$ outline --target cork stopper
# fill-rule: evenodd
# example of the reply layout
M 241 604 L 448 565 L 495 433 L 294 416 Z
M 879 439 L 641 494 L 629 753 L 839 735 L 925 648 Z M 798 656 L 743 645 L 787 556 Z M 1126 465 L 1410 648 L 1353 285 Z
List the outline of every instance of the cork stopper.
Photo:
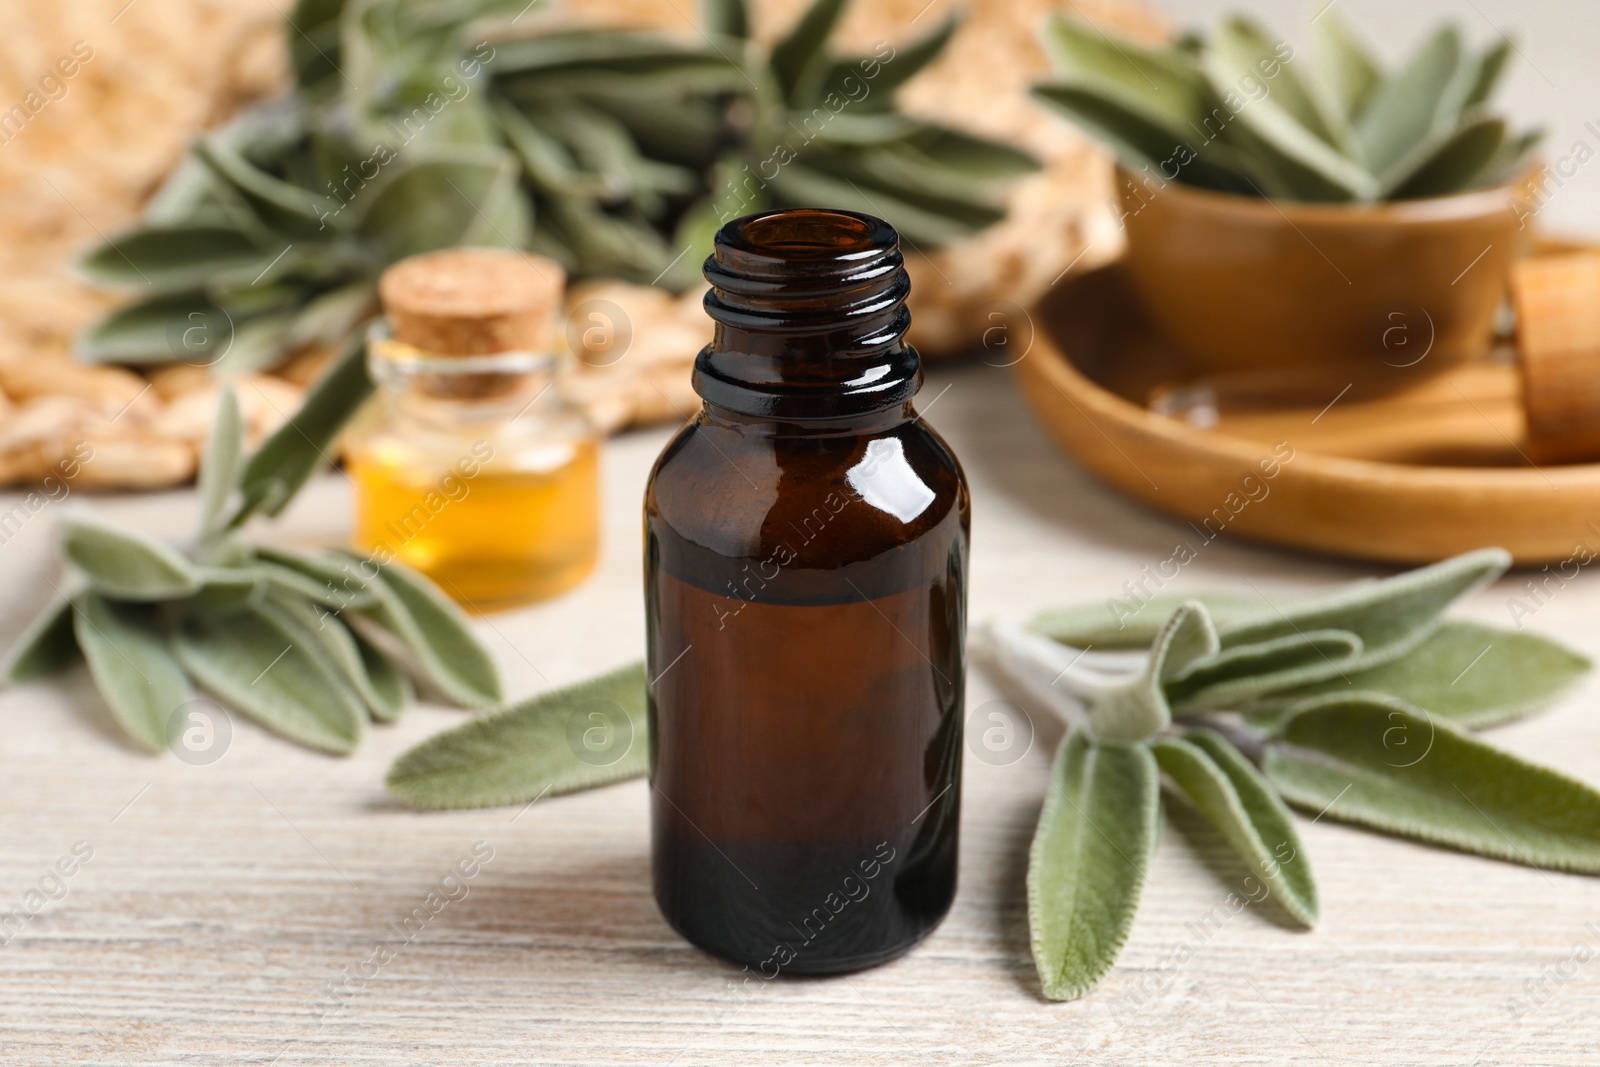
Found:
M 1517 318 L 1517 347 L 1523 382 L 1529 453 L 1536 464 L 1600 460 L 1600 254 L 1579 254 L 1533 258 L 1519 263 L 1513 268 L 1511 291 Z
M 551 346 L 553 317 L 562 297 L 566 276 L 561 265 L 547 258 L 492 248 L 455 248 L 412 256 L 390 267 L 381 275 L 378 288 L 394 340 L 429 353 L 444 356 L 489 355 L 513 351 L 544 351 Z

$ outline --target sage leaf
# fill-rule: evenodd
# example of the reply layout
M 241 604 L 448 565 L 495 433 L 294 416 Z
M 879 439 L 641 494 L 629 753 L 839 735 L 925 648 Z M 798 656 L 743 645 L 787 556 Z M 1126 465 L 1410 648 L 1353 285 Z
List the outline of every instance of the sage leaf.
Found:
M 385 690 L 380 690 L 370 678 L 365 657 L 350 630 L 332 613 L 319 610 L 297 596 L 271 596 L 256 609 L 295 642 L 297 647 L 306 649 L 358 696 L 365 707 L 376 718 L 388 721 L 399 716 L 405 708 L 395 705 L 392 683 L 385 679 Z
M 816 139 L 830 144 L 851 145 L 876 145 L 887 144 L 907 138 L 927 125 L 897 112 L 877 112 L 867 111 L 857 114 L 842 111 L 825 126 L 818 129 Z
M 1289 803 L 1336 819 L 1516 863 L 1586 873 L 1600 873 L 1600 792 L 1581 782 L 1492 747 L 1397 698 L 1370 694 L 1324 698 L 1289 717 L 1265 747 L 1263 769 L 1268 779 Z
M 1534 161 L 1537 148 L 1544 135 L 1543 129 L 1534 129 L 1507 140 L 1502 146 L 1480 180 L 1483 185 L 1494 185 L 1526 176 Z
M 178 601 L 185 609 L 202 615 L 222 618 L 242 610 L 259 599 L 264 591 L 264 579 L 257 570 L 247 567 L 208 567 L 200 571 L 201 586 L 197 592 Z
M 51 601 L 28 625 L 0 662 L 0 681 L 18 683 L 50 675 L 69 665 L 80 653 L 75 636 L 72 604 L 68 595 L 56 594 Z
M 972 192 L 976 193 L 983 183 L 1003 182 L 1037 172 L 1041 166 L 1034 157 L 1016 148 L 926 123 L 912 122 L 912 129 L 883 147 L 902 151 L 930 164 L 947 169 Z M 868 117 L 884 120 L 897 116 L 886 115 Z
M 1183 181 L 1206 188 L 1248 194 L 1256 193 L 1249 176 L 1255 170 L 1226 143 L 1219 140 L 1206 144 L 1204 155 L 1195 154 L 1180 165 L 1178 148 L 1188 143 L 1181 138 L 1175 139 L 1169 130 L 1122 103 L 1090 89 L 1070 84 L 1041 84 L 1032 87 L 1031 94 L 1063 113 L 1077 125 L 1111 147 L 1123 163 L 1134 169 L 1148 168 L 1151 172 L 1176 166 Z
M 1047 23 L 1043 42 L 1058 65 L 1058 86 L 1088 92 L 1111 103 L 1161 133 L 1161 146 L 1155 160 L 1164 159 L 1180 143 L 1188 142 L 1205 116 L 1205 85 L 1192 60 L 1180 55 L 1153 51 L 1128 42 L 1112 40 L 1092 24 L 1078 19 L 1058 16 Z
M 500 701 L 500 681 L 492 657 L 472 633 L 464 613 L 423 576 L 393 560 L 382 566 L 371 587 L 378 597 L 378 605 L 360 612 L 404 642 L 429 681 L 446 697 L 464 707 L 487 707 Z
M 1323 71 L 1334 96 L 1342 107 L 1348 120 L 1353 122 L 1360 118 L 1372 94 L 1384 77 L 1370 53 L 1358 39 L 1338 11 L 1334 9 L 1325 9 L 1312 23 L 1321 55 Z
M 257 511 L 276 517 L 312 475 L 332 461 L 329 452 L 342 428 L 375 388 L 366 368 L 364 338 L 357 336 L 347 342 L 344 349 L 308 392 L 300 408 L 258 448 L 246 464 L 241 481 L 244 501 L 228 523 L 237 527 Z
M 962 22 L 962 14 L 950 15 L 939 27 L 920 38 L 896 47 L 892 60 L 882 65 L 878 77 L 872 82 L 870 105 L 885 110 L 892 108 L 894 91 L 920 72 L 940 55 Z M 861 70 L 861 63 L 869 57 L 862 57 L 835 64 L 834 70 L 822 84 L 819 97 L 825 99 L 829 91 L 838 91 L 849 87 L 845 79 Z M 985 143 L 997 147 L 992 141 Z
M 217 410 L 202 457 L 197 482 L 199 500 L 201 537 L 218 532 L 225 526 L 224 509 L 241 476 L 244 439 L 244 427 L 236 395 L 231 388 L 224 388 L 219 398 Z
M 826 61 L 826 41 L 833 31 L 847 0 L 814 0 L 784 37 L 775 42 L 770 52 L 769 63 L 772 72 L 785 97 L 791 97 L 810 69 Z
M 190 699 L 191 691 L 185 675 L 156 625 L 153 608 L 114 604 L 88 591 L 74 598 L 73 629 L 98 690 L 117 722 L 134 742 L 148 751 L 158 752 L 167 746 L 169 722 L 175 711 Z
M 935 207 L 925 206 L 904 193 L 897 194 L 866 183 L 866 174 L 838 175 L 816 166 L 821 155 L 814 153 L 804 162 L 797 160 L 783 167 L 768 184 L 774 194 L 788 204 L 829 203 L 851 210 L 872 213 L 884 218 L 911 241 L 937 247 L 957 240 L 997 220 L 1004 213 L 995 208 L 966 205 L 974 213 L 988 213 L 982 217 L 960 218 L 958 206 L 946 200 Z
M 1173 613 L 1187 601 L 1202 603 L 1220 632 L 1240 622 L 1253 619 L 1261 613 L 1259 597 L 1203 592 L 1188 597 L 1132 595 L 1127 598 L 1112 597 L 1102 603 L 1094 602 L 1063 608 L 1048 609 L 1035 615 L 1028 624 L 1029 628 L 1064 644 L 1079 648 L 1118 649 L 1148 648 Z
M 1204 606 L 1197 602 L 1186 602 L 1175 611 L 1155 640 L 1149 661 L 1143 671 L 1131 681 L 1107 687 L 1089 707 L 1089 731 L 1098 740 L 1139 741 L 1165 729 L 1171 724 L 1171 711 L 1164 693 L 1164 683 L 1188 670 L 1195 662 L 1214 655 L 1218 649 L 1217 634 Z
M 1105 98 L 1091 90 L 1068 84 L 1045 84 L 1032 87 L 1033 95 L 1062 113 L 1076 125 L 1109 146 L 1123 164 L 1135 169 L 1156 170 L 1176 145 L 1165 128 L 1115 100 Z M 1185 178 L 1198 184 L 1211 185 L 1210 181 L 1203 181 L 1195 168 L 1185 171 Z
M 333 346 L 342 343 L 371 312 L 373 301 L 372 285 L 365 278 L 353 283 L 324 292 L 312 298 L 294 312 L 293 323 L 286 342 L 296 348 L 311 345 Z
M 1031 847 L 1027 884 L 1032 953 L 1046 998 L 1069 1001 L 1085 994 L 1109 972 L 1128 936 L 1159 833 L 1159 775 L 1154 757 L 1145 745 L 1108 741 L 1092 742 L 1081 732 L 1070 733 L 1055 760 L 1050 787 Z
M 1513 50 L 1513 40 L 1509 37 L 1504 36 L 1481 55 L 1474 66 L 1470 86 L 1460 102 L 1460 111 L 1468 111 L 1485 103 L 1492 94 L 1498 83 Z
M 703 0 L 701 22 L 706 33 L 725 36 L 741 40 L 748 38 L 750 29 L 748 12 L 744 0 Z
M 1309 929 L 1318 919 L 1318 898 L 1311 869 L 1287 808 L 1254 768 L 1229 742 L 1211 730 L 1195 730 L 1180 738 L 1164 736 L 1149 745 L 1161 769 L 1222 834 L 1249 869 L 1269 886 L 1269 891 L 1296 920 Z
M 596 198 L 604 191 L 600 180 L 579 170 L 570 152 L 561 140 L 527 117 L 515 106 L 503 100 L 496 102 L 497 113 L 510 146 L 519 155 L 531 183 L 537 188 L 551 194 L 591 191 Z
M 174 293 L 199 289 L 231 275 L 247 282 L 269 264 L 273 253 L 264 253 L 252 237 L 234 228 L 200 225 L 148 226 L 112 240 L 80 260 L 79 268 L 91 282 L 110 287 L 141 288 L 151 292 Z
M 1540 710 L 1577 686 L 1593 667 L 1589 658 L 1541 635 L 1462 620 L 1446 620 L 1430 637 L 1401 659 L 1341 678 L 1281 692 L 1249 710 L 1248 717 L 1258 725 L 1271 725 L 1284 718 L 1294 705 L 1324 694 L 1355 691 L 1379 692 L 1397 697 L 1463 728 L 1477 729 L 1519 719 Z
M 578 255 L 604 267 L 603 273 L 623 274 L 643 264 L 654 265 L 657 271 L 666 269 L 673 256 L 658 233 L 647 225 L 608 213 L 586 199 L 565 197 L 552 200 L 549 213 L 560 229 L 560 235 Z
M 415 704 L 416 694 L 411 682 L 390 659 L 357 632 L 351 631 L 356 643 L 369 687 L 368 707 L 375 721 L 389 723 L 397 721 Z
M 377 595 L 371 591 L 371 583 L 361 575 L 351 556 L 341 552 L 324 549 L 305 549 L 282 545 L 258 545 L 254 552 L 260 562 L 296 572 L 315 583 L 319 590 L 314 594 L 309 585 L 297 586 L 303 593 L 320 603 L 336 607 L 365 608 L 377 604 Z
M 210 168 L 192 155 L 184 155 L 145 204 L 142 220 L 145 225 L 153 227 L 177 227 L 195 223 L 207 217 L 208 211 L 214 208 L 217 197 L 217 180 Z
M 209 365 L 232 332 L 227 315 L 204 292 L 156 296 L 113 311 L 77 336 L 73 353 L 84 361 L 98 363 L 144 364 L 167 363 L 180 359 L 200 366 Z
M 1501 549 L 1491 548 L 1468 553 L 1384 580 L 1359 582 L 1329 594 L 1303 599 L 1284 608 L 1270 607 L 1250 619 L 1236 621 L 1219 631 L 1223 648 L 1267 640 L 1310 630 L 1340 629 L 1355 633 L 1363 643 L 1361 653 L 1342 667 L 1346 674 L 1389 662 L 1420 644 L 1439 624 L 1441 613 L 1459 598 L 1497 578 L 1510 564 L 1510 555 Z
M 226 379 L 263 372 L 278 364 L 296 346 L 290 338 L 298 318 L 298 308 L 292 307 L 282 311 L 262 313 L 235 321 L 231 339 L 225 348 L 210 364 L 213 375 Z
M 684 59 L 689 54 L 661 35 L 649 32 L 624 31 L 572 30 L 506 40 L 504 48 L 496 47 L 495 69 L 503 76 L 535 72 L 571 73 L 573 69 L 587 63 L 599 61 L 609 70 L 626 70 L 639 65 L 656 66 Z
M 1336 677 L 1345 678 L 1344 666 L 1358 659 L 1364 647 L 1359 636 L 1347 630 L 1326 629 L 1290 634 L 1250 644 L 1236 645 L 1191 665 L 1167 686 L 1167 694 L 1175 708 L 1231 708 L 1252 697 Z
M 341 583 L 336 585 L 320 576 L 314 576 L 297 567 L 286 565 L 269 558 L 261 558 L 255 565 L 256 571 L 265 582 L 285 593 L 292 594 L 335 611 L 370 609 L 378 604 L 378 598 L 368 587 L 353 591 Z
M 392 794 L 413 807 L 436 809 L 474 808 L 529 802 L 544 796 L 573 792 L 645 774 L 648 766 L 645 671 L 643 663 L 633 663 L 609 673 L 476 718 L 433 737 L 403 754 L 388 772 L 385 783 Z
M 380 181 L 369 197 L 361 199 L 360 233 L 381 243 L 386 261 L 394 261 L 415 254 L 458 245 L 521 248 L 531 227 L 527 205 L 518 187 L 521 169 L 512 153 L 500 148 L 476 149 L 458 145 L 421 154 L 413 150 L 410 163 Z
M 1445 25 L 1425 42 L 1401 69 L 1384 81 L 1377 89 L 1356 127 L 1365 162 L 1373 173 L 1382 176 L 1414 147 L 1435 132 L 1441 105 L 1461 58 L 1461 39 L 1455 26 Z
M 1080 663 L 1084 655 L 1007 620 L 1001 619 L 987 622 L 974 629 L 973 646 L 987 667 L 993 667 L 1018 686 L 1032 699 L 1057 716 L 1072 729 L 1086 728 L 1088 710 L 1107 685 L 1125 681 L 1128 672 L 1108 675 Z
M 1363 198 L 1366 192 L 1352 189 L 1349 183 L 1330 179 L 1322 168 L 1308 164 L 1279 148 L 1244 122 L 1236 122 L 1228 129 L 1227 137 L 1241 161 L 1240 168 L 1248 170 L 1256 186 L 1249 191 L 1258 196 L 1307 202 L 1346 202 Z M 1263 121 L 1293 124 L 1285 115 L 1264 115 Z M 1301 138 L 1320 144 L 1314 136 L 1307 133 Z M 1369 179 L 1362 184 L 1370 188 L 1376 184 Z
M 1396 200 L 1441 196 L 1473 187 L 1488 170 L 1506 139 L 1507 129 L 1505 122 L 1497 118 L 1485 118 L 1462 126 L 1441 142 L 1430 142 L 1421 158 L 1400 168 L 1387 181 L 1392 188 L 1387 194 Z
M 1003 175 L 991 172 L 990 167 L 999 170 L 1015 164 L 1022 173 L 1036 168 L 1030 156 L 996 151 L 975 152 L 968 167 L 951 165 L 924 150 L 905 141 L 854 148 L 854 163 L 880 183 L 906 191 L 929 195 L 981 200 L 996 182 L 1015 175 Z M 944 146 L 935 146 L 935 151 L 944 151 Z
M 1478 113 L 1499 79 L 1510 50 L 1505 41 L 1478 57 L 1463 57 L 1459 32 L 1448 26 L 1436 33 L 1401 69 L 1389 77 L 1334 12 L 1321 11 L 1313 21 L 1323 62 L 1312 74 L 1252 19 L 1237 14 L 1223 19 L 1208 35 L 1185 34 L 1163 50 L 1151 51 L 1131 41 L 1114 39 L 1089 22 L 1059 17 L 1047 25 L 1044 41 L 1056 64 L 1055 82 L 1032 87 L 1035 95 L 1057 107 L 1119 153 L 1130 167 L 1159 171 L 1163 178 L 1237 194 L 1311 202 L 1371 201 L 1443 195 L 1507 179 L 1507 161 L 1493 143 L 1495 127 Z
M 1358 163 L 1348 158 L 1315 131 L 1306 127 L 1277 102 L 1277 96 L 1269 95 L 1252 102 L 1235 116 L 1235 121 L 1255 135 L 1256 141 L 1251 147 L 1282 156 L 1291 166 L 1308 170 L 1338 193 L 1321 198 L 1330 199 L 1337 195 L 1360 200 L 1372 200 L 1378 195 L 1378 185 L 1371 174 Z M 1224 95 L 1232 91 L 1234 86 L 1255 75 L 1254 66 L 1242 66 L 1238 58 L 1213 49 L 1202 54 L 1202 67 L 1215 93 Z M 1285 69 L 1278 77 L 1283 80 L 1289 72 Z
M 173 645 L 181 664 L 198 683 L 268 729 L 307 747 L 334 754 L 349 754 L 360 741 L 366 716 L 358 696 L 316 655 L 315 650 L 256 608 L 236 614 L 225 626 L 208 626 L 192 619 L 175 634 Z
M 1210 80 L 1222 97 L 1248 83 L 1240 80 L 1247 76 L 1264 77 L 1268 70 L 1276 68 L 1277 74 L 1271 80 L 1271 91 L 1260 100 L 1252 101 L 1245 111 L 1264 103 L 1283 114 L 1299 128 L 1308 131 L 1343 157 L 1348 156 L 1353 145 L 1353 134 L 1341 111 L 1334 113 L 1301 80 L 1292 62 L 1280 58 L 1278 50 L 1281 46 L 1255 21 L 1243 15 L 1232 15 L 1224 19 L 1208 39 L 1209 50 L 1229 72 L 1231 79 L 1220 86 L 1216 78 Z
M 318 194 L 276 177 L 254 165 L 222 137 L 212 136 L 198 140 L 194 146 L 194 154 L 238 192 L 261 221 L 273 230 L 302 237 L 313 237 L 326 229 L 329 222 L 338 223 L 341 205 L 338 200 Z
M 94 589 L 119 600 L 136 601 L 156 601 L 188 596 L 200 588 L 200 577 L 191 563 L 174 548 L 150 536 L 112 524 L 86 511 L 76 510 L 62 515 L 59 520 L 63 533 L 63 551 L 67 558 L 80 569 Z

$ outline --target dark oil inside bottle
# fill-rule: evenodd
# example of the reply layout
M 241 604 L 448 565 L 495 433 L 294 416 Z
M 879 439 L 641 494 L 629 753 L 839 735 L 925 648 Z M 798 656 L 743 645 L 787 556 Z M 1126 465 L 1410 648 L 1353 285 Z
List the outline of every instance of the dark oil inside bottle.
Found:
M 645 504 L 655 893 L 665 918 L 693 944 L 766 975 L 834 973 L 860 969 L 902 954 L 939 923 L 955 891 L 969 503 L 959 466 L 943 442 L 916 417 L 909 400 L 921 380 L 914 352 L 903 344 L 905 283 L 891 229 L 865 217 L 833 212 L 784 212 L 763 236 L 760 215 L 725 227 L 707 271 L 714 288 L 707 302 L 719 333 L 696 367 L 707 410 L 675 438 L 659 460 Z M 806 237 L 784 244 L 772 232 Z

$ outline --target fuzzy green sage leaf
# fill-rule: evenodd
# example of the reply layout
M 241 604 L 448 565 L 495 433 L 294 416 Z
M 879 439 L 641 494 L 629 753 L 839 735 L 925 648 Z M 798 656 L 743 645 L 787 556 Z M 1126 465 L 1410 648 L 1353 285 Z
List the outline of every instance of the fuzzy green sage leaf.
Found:
M 197 485 L 200 502 L 200 525 L 202 538 L 219 530 L 224 526 L 224 510 L 230 495 L 237 487 L 240 476 L 244 445 L 244 425 L 236 395 L 231 388 L 225 388 L 221 394 L 198 474 Z
M 409 678 L 377 648 L 358 633 L 353 633 L 370 690 L 368 705 L 374 720 L 381 722 L 397 722 L 416 701 L 415 690 Z
M 1266 882 L 1273 897 L 1301 924 L 1314 927 L 1318 917 L 1318 898 L 1311 868 L 1287 808 L 1251 763 L 1220 735 L 1209 730 L 1193 730 L 1182 738 L 1166 737 L 1153 741 L 1150 747 L 1161 769 L 1222 834 L 1254 875 Z
M 132 601 L 154 601 L 183 597 L 199 591 L 201 580 L 196 568 L 176 549 L 150 536 L 112 524 L 86 511 L 75 511 L 60 517 L 64 553 L 82 572 L 95 589 L 116 599 Z
M 137 744 L 151 752 L 163 750 L 168 741 L 168 726 L 173 714 L 190 699 L 191 692 L 186 676 L 158 630 L 152 624 L 153 609 L 142 605 L 117 605 L 87 591 L 74 599 L 73 619 L 77 643 L 82 649 L 97 687 L 118 723 Z
M 239 613 L 222 626 L 186 625 L 174 636 L 174 648 L 182 664 L 197 682 L 264 726 L 300 744 L 333 754 L 347 754 L 355 748 L 364 732 L 365 711 L 357 694 L 319 658 L 297 633 L 284 630 L 274 620 L 253 609 Z
M 1400 660 L 1310 686 L 1280 692 L 1245 710 L 1255 725 L 1271 726 L 1288 715 L 1296 704 L 1324 694 L 1369 691 L 1393 695 L 1464 728 L 1477 729 L 1519 719 L 1542 709 L 1577 686 L 1593 668 L 1590 658 L 1541 635 L 1462 620 L 1446 620 L 1428 639 Z
M 367 660 L 352 633 L 337 616 L 295 595 L 270 595 L 255 608 L 293 640 L 297 647 L 307 650 L 346 686 L 357 694 L 376 720 L 392 721 L 405 711 L 403 702 L 396 702 L 395 685 L 387 677 L 381 690 L 369 674 Z
M 375 606 L 379 600 L 371 588 L 371 582 L 360 575 L 357 559 L 343 552 L 326 549 L 311 549 L 277 545 L 257 545 L 254 550 L 256 557 L 286 585 L 291 584 L 310 599 L 330 607 L 359 609 Z M 310 584 L 296 582 L 282 574 L 282 570 L 291 570 L 310 580 Z
M 1327 629 L 1293 633 L 1255 643 L 1235 645 L 1189 667 L 1167 687 L 1175 707 L 1232 707 L 1244 698 L 1342 675 L 1342 666 L 1355 661 L 1362 651 L 1361 637 L 1344 629 Z
M 376 606 L 360 612 L 403 641 L 428 680 L 451 700 L 468 707 L 489 707 L 501 699 L 500 679 L 493 659 L 471 631 L 464 613 L 425 578 L 393 560 L 378 569 L 378 576 L 371 580 L 371 588 L 378 598 Z
M 236 527 L 257 511 L 272 516 L 279 514 L 298 490 L 318 471 L 332 462 L 329 452 L 342 428 L 375 388 L 366 368 L 364 338 L 352 338 L 334 362 L 311 387 L 299 410 L 261 444 L 246 465 L 241 479 L 244 501 L 229 523 Z
M 1327 698 L 1292 715 L 1267 744 L 1263 766 L 1267 778 L 1291 804 L 1344 821 L 1521 864 L 1600 874 L 1600 792 L 1581 782 L 1491 747 L 1398 698 L 1368 694 Z
M 52 674 L 73 662 L 79 652 L 74 632 L 74 623 L 71 599 L 65 594 L 57 593 L 40 613 L 31 621 L 0 663 L 0 680 L 12 683 L 27 681 Z
M 385 778 L 389 792 L 412 806 L 433 809 L 475 808 L 528 802 L 543 796 L 563 794 L 642 775 L 647 769 L 646 681 L 643 663 L 634 663 L 617 670 L 476 718 L 431 738 L 399 757 Z
M 1050 788 L 1032 844 L 1027 883 L 1032 952 L 1045 996 L 1055 1000 L 1074 1000 L 1090 990 L 1109 972 L 1129 933 L 1159 832 L 1159 773 L 1148 746 L 1111 741 L 1093 742 L 1079 730 L 1069 735 L 1056 758 Z
M 1362 642 L 1361 654 L 1340 665 L 1343 672 L 1366 669 L 1395 659 L 1419 645 L 1438 624 L 1443 611 L 1460 598 L 1494 580 L 1508 568 L 1512 559 L 1503 549 L 1489 547 L 1382 580 L 1355 583 L 1333 593 L 1294 602 L 1285 607 L 1268 606 L 1253 617 L 1220 629 L 1221 646 L 1228 648 L 1314 630 L 1337 629 L 1353 632 Z
M 1244 596 L 1222 593 L 1202 592 L 1191 596 L 1145 596 L 1113 599 L 1038 612 L 1028 623 L 1028 628 L 1068 646 L 1106 650 L 1148 648 L 1172 614 L 1187 601 L 1197 601 L 1204 606 L 1219 632 L 1260 614 L 1261 599 L 1256 595 Z

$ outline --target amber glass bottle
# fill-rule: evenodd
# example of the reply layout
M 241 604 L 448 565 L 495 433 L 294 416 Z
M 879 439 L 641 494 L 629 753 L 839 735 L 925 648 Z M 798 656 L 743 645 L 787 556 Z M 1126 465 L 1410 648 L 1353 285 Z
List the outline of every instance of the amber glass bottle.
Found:
M 715 338 L 696 360 L 695 383 L 705 408 L 664 450 L 650 478 L 645 509 L 654 884 L 662 914 L 688 941 L 767 976 L 845 972 L 874 965 L 906 951 L 942 919 L 955 893 L 969 516 L 968 492 L 956 457 L 911 407 L 922 377 L 916 351 L 906 343 L 908 282 L 894 229 L 865 214 L 805 209 L 751 215 L 723 226 L 705 266 Z

